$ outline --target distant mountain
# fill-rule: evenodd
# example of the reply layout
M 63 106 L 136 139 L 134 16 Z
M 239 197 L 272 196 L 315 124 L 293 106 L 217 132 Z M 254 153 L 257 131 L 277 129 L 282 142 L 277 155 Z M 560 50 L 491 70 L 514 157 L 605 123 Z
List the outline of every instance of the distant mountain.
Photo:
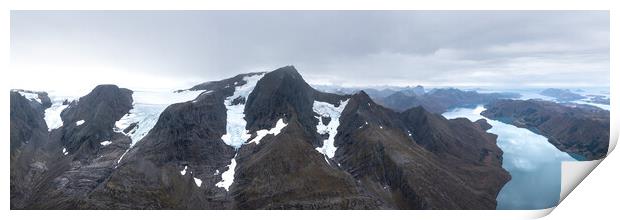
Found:
M 449 109 L 459 107 L 469 107 L 490 102 L 495 100 L 509 98 L 516 98 L 521 95 L 514 93 L 479 93 L 475 91 L 465 91 L 452 88 L 446 89 L 434 89 L 429 92 L 422 95 L 409 95 L 403 92 L 397 92 L 384 98 L 377 99 L 378 102 L 387 107 L 399 111 L 404 111 L 410 108 L 420 106 L 424 107 L 426 110 L 437 113 L 441 113 L 445 112 Z
M 593 95 L 595 96 L 590 96 L 590 98 L 585 102 L 589 102 L 597 104 L 610 105 L 610 98 L 603 96 L 597 95 Z
M 556 146 L 559 149 L 570 154 L 577 159 L 584 160 L 602 159 L 607 153 L 609 144 L 610 122 L 610 116 L 608 111 L 597 108 L 584 105 L 569 105 L 539 100 L 499 100 L 486 105 L 486 110 L 481 114 L 486 117 L 506 122 L 519 127 L 527 128 L 548 138 L 549 142 Z
M 386 97 L 398 92 L 402 93 L 409 96 L 422 95 L 426 92 L 423 86 L 418 85 L 414 87 L 409 86 L 405 87 L 398 87 L 394 86 L 386 87 L 354 87 L 352 88 L 348 87 L 330 86 L 320 85 L 315 87 L 319 90 L 325 92 L 333 93 L 343 95 L 349 95 L 357 93 L 363 91 L 367 94 L 374 100 L 378 100 Z
M 571 90 L 565 89 L 550 88 L 544 90 L 539 93 L 543 95 L 555 98 L 559 101 L 564 102 L 578 100 L 586 98 L 586 97 L 570 91 Z
M 176 93 L 200 94 L 167 106 L 160 112 L 135 103 L 135 92 L 112 85 L 98 86 L 85 96 L 71 102 L 60 114 L 63 125 L 48 132 L 44 107 L 16 91 L 11 92 L 11 209 L 495 209 L 497 194 L 511 176 L 502 167 L 502 151 L 496 144 L 496 136 L 487 132 L 488 124 L 483 121 L 471 122 L 465 119 L 450 120 L 419 107 L 397 112 L 377 104 L 364 91 L 343 95 L 318 91 L 306 83 L 294 67 L 288 66 L 273 71 L 243 74 L 224 80 L 204 83 Z M 151 112 L 158 112 L 157 117 L 147 116 Z

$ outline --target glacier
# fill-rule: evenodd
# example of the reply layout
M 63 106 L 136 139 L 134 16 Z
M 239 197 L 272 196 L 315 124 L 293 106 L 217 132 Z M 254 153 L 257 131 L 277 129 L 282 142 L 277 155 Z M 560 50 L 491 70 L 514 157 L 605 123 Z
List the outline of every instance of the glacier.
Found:
M 246 82 L 244 85 L 235 87 L 235 91 L 233 95 L 226 98 L 224 103 L 227 110 L 227 114 L 226 133 L 221 138 L 225 143 L 237 149 L 248 140 L 251 136 L 245 128 L 246 124 L 244 117 L 245 102 L 233 105 L 233 101 L 239 98 L 247 99 L 249 95 L 253 90 L 258 81 L 262 78 L 264 74 L 258 74 L 251 76 L 247 76 L 242 79 Z
M 63 124 L 62 120 L 60 116 L 61 112 L 69 105 L 62 104 L 66 100 L 69 102 L 76 97 L 70 96 L 59 96 L 54 93 L 55 92 L 51 92 L 47 94 L 52 103 L 51 107 L 44 110 L 44 119 L 48 128 L 48 131 L 61 127 Z M 42 100 L 38 96 L 38 94 L 29 92 L 22 91 L 18 91 L 18 93 L 27 99 L 35 101 L 42 104 Z
M 190 91 L 186 90 L 178 92 L 174 92 L 167 90 L 139 90 L 133 92 L 133 107 L 128 113 L 115 123 L 115 131 L 123 133 L 131 138 L 131 145 L 121 156 L 117 162 L 118 166 L 124 157 L 133 147 L 140 140 L 154 127 L 158 120 L 160 115 L 169 105 L 194 100 L 205 91 L 201 90 L 197 91 Z M 123 131 L 134 123 L 138 123 L 135 127 L 126 133 Z
M 245 102 L 252 91 L 258 82 L 264 75 L 264 73 L 260 73 L 252 76 L 247 76 L 242 79 L 247 83 L 238 87 L 235 81 L 235 90 L 232 96 L 227 97 L 224 102 L 227 110 L 226 134 L 224 134 L 221 138 L 226 144 L 231 146 L 236 150 L 240 148 L 251 136 L 246 128 L 246 124 L 244 111 L 245 107 Z M 222 180 L 215 185 L 218 187 L 224 188 L 227 192 L 234 181 L 234 176 L 236 164 L 236 155 L 231 159 L 231 163 L 227 166 L 228 168 L 221 176 Z M 241 98 L 245 100 L 244 102 L 233 105 L 234 100 L 238 99 Z
M 53 102 L 52 106 L 51 107 L 46 109 L 45 111 L 44 118 L 48 127 L 48 131 L 61 127 L 63 124 L 62 120 L 60 116 L 61 112 L 69 105 L 63 105 L 62 102 Z

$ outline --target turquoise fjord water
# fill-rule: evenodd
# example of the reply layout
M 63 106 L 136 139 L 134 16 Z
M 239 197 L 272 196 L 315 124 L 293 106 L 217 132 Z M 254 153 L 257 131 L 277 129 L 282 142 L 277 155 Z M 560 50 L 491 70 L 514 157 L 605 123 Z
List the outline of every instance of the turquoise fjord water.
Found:
M 457 108 L 443 114 L 443 116 L 449 119 L 463 117 L 473 121 L 484 118 L 493 126 L 488 132 L 498 135 L 497 144 L 503 151 L 503 168 L 509 172 L 512 178 L 501 190 L 497 198 L 497 209 L 506 209 L 510 210 L 523 209 L 543 209 L 552 207 L 558 204 L 561 188 L 561 161 L 576 161 L 570 155 L 559 150 L 554 146 L 544 137 L 524 128 L 519 128 L 515 126 L 498 121 L 488 119 L 480 115 L 485 107 L 479 106 L 475 108 Z

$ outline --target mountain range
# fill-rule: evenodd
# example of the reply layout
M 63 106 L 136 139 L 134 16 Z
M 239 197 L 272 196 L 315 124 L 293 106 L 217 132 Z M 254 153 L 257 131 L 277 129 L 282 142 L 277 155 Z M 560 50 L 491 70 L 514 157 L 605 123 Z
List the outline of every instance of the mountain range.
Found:
M 512 178 L 502 167 L 502 151 L 496 144 L 497 135 L 486 132 L 491 126 L 483 120 L 472 122 L 463 118 L 449 120 L 421 106 L 396 111 L 377 103 L 364 91 L 344 95 L 318 91 L 306 83 L 294 67 L 286 66 L 273 71 L 242 74 L 227 79 L 199 84 L 189 89 L 176 91 L 178 95 L 198 94 L 191 99 L 165 106 L 153 120 L 141 120 L 137 92 L 113 85 L 100 85 L 78 99 L 66 102 L 59 114 L 62 123 L 54 127 L 46 123 L 52 108 L 46 101 L 47 93 L 11 90 L 10 103 L 11 158 L 10 163 L 11 209 L 495 209 L 498 192 Z

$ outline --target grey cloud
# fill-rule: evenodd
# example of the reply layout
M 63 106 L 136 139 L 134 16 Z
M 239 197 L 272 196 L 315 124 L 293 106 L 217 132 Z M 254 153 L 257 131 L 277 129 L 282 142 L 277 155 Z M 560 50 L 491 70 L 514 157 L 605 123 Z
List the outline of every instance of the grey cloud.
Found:
M 273 69 L 285 65 L 294 64 L 311 83 L 355 85 L 396 84 L 462 85 L 475 84 L 494 86 L 523 86 L 544 84 L 569 85 L 577 80 L 587 86 L 609 86 L 609 13 L 605 11 L 95 11 L 12 11 L 11 16 L 11 60 L 16 69 L 26 66 L 56 66 L 88 65 L 108 66 L 153 76 L 202 81 L 219 79 L 243 72 Z

